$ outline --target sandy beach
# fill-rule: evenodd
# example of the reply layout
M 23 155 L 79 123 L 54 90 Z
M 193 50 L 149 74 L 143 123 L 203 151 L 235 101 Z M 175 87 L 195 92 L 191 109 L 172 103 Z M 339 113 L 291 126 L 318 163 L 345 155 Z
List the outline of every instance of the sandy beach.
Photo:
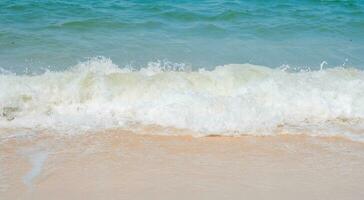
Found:
M 0 0 L 0 200 L 155 200 L 346 200 L 364 200 L 364 1 L 319 0 L 281 1 L 206 0 L 202 1 L 90 0 Z
M 364 192 L 364 144 L 337 138 L 324 138 L 301 136 L 276 136 L 256 137 L 252 136 L 230 137 L 207 137 L 140 135 L 129 131 L 119 130 L 110 130 L 97 133 L 68 136 L 43 133 L 12 136 L 4 134 L 0 141 L 0 199 L 165 199 L 306 199 L 362 199 Z

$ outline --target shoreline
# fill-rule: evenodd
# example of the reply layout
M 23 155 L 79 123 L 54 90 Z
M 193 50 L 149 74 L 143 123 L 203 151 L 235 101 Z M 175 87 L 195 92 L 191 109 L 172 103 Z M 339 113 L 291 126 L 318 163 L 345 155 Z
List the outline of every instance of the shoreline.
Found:
M 219 137 L 165 136 L 134 134 L 128 131 L 110 130 L 98 133 L 81 135 L 66 136 L 43 134 L 27 137 L 14 137 L 1 140 L 0 151 L 0 194 L 7 199 L 49 199 L 49 194 L 53 194 L 51 199 L 145 199 L 150 198 L 165 199 L 169 198 L 176 199 L 219 199 L 223 198 L 236 199 L 246 198 L 251 199 L 360 199 L 364 194 L 364 174 L 362 168 L 364 164 L 364 144 L 337 138 L 322 138 L 299 135 Z

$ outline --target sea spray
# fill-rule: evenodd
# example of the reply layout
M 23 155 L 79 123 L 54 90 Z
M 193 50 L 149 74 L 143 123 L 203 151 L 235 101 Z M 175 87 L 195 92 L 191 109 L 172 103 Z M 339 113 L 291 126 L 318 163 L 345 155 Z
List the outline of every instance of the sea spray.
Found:
M 216 134 L 229 135 L 251 134 L 255 135 L 288 134 L 302 134 L 346 137 L 357 140 L 363 140 L 364 136 L 360 133 L 364 128 L 364 71 L 352 68 L 324 68 L 318 71 L 286 72 L 288 71 L 249 64 L 234 64 L 219 66 L 212 70 L 199 70 L 195 71 L 181 67 L 162 67 L 155 63 L 139 70 L 127 68 L 120 68 L 109 59 L 100 57 L 81 63 L 65 71 L 53 72 L 49 71 L 38 75 L 24 75 L 4 74 L 0 75 L 0 128 L 21 128 L 59 130 L 67 133 L 112 128 L 127 128 L 130 124 L 153 125 L 191 130 L 202 135 Z

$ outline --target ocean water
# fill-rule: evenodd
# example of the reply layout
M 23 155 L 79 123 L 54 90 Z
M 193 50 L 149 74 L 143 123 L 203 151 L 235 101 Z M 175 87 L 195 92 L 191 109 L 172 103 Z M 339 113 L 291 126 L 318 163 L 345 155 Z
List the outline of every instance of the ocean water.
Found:
M 285 134 L 303 134 L 327 136 L 339 136 L 358 141 L 364 141 L 364 1 L 237 1 L 209 0 L 205 1 L 126 1 L 76 0 L 72 1 L 1 0 L 0 8 L 0 129 L 21 129 L 50 130 L 69 133 L 111 128 L 126 128 L 140 124 L 191 130 L 198 135 L 220 134 L 227 135 L 253 134 L 258 135 Z

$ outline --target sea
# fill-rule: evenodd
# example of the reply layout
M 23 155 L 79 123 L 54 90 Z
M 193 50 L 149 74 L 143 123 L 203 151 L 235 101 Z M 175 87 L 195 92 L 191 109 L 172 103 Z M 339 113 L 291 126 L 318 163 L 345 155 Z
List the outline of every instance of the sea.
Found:
M 187 130 L 192 136 L 223 135 L 235 136 L 244 135 L 267 135 L 300 134 L 318 137 L 339 137 L 364 143 L 364 0 L 294 0 L 288 1 L 195 0 L 152 1 L 146 0 L 0 0 L 0 130 L 21 130 L 44 131 L 61 134 L 73 134 L 112 129 L 132 129 L 143 126 L 155 126 L 167 130 L 166 134 L 174 135 L 180 130 Z

